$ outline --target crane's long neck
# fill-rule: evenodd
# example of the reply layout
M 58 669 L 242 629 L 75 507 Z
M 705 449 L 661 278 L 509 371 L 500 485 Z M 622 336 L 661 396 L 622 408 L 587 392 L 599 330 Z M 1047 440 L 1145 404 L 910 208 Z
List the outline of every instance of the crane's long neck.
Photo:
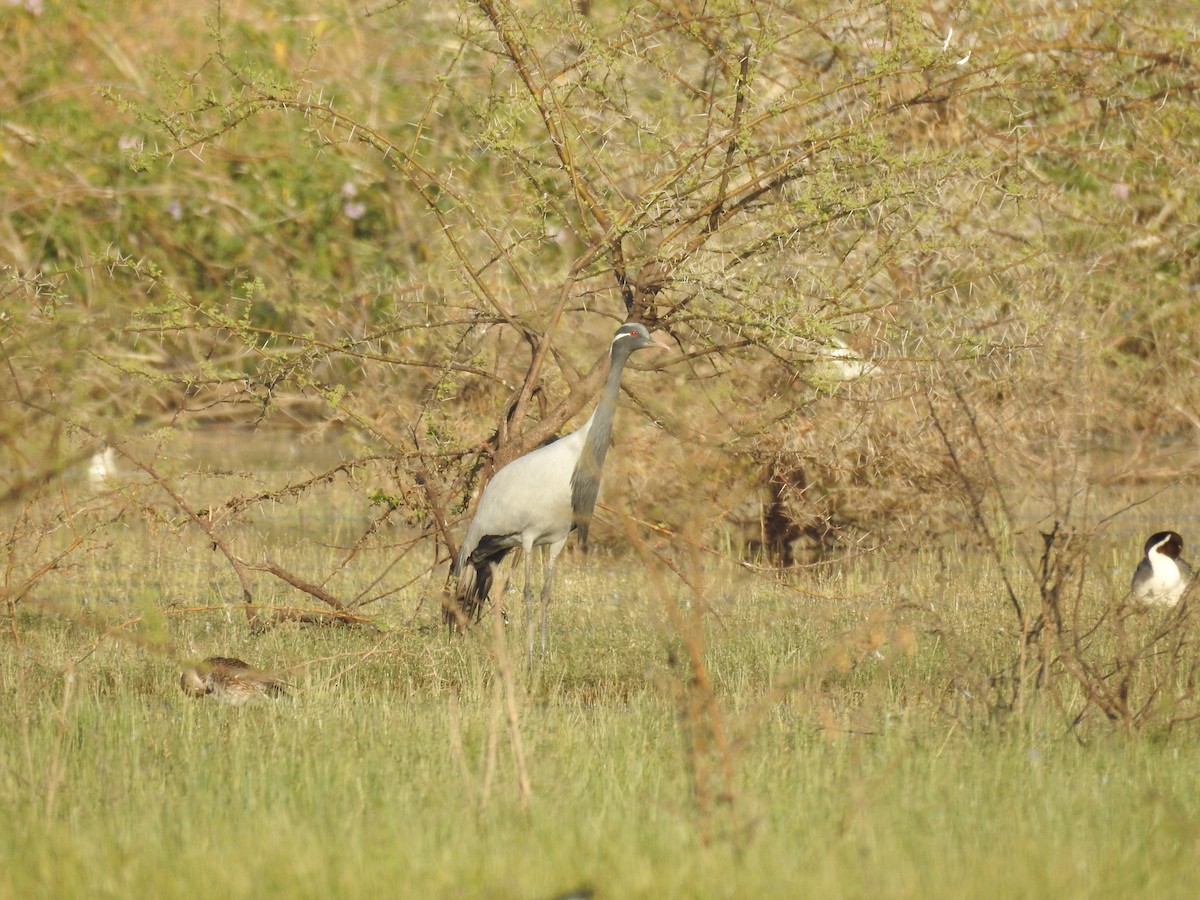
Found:
M 589 428 L 586 441 L 577 465 L 583 467 L 593 477 L 598 478 L 610 443 L 623 369 L 630 352 L 622 347 L 615 348 L 612 354 L 609 373 L 600 399 L 597 406 L 589 420 Z

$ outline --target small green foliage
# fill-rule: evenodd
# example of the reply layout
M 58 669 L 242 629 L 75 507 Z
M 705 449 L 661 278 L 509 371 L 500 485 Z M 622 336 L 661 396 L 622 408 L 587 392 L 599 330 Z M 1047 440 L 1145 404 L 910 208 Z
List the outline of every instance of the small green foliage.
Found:
M 381 505 L 386 507 L 390 512 L 400 508 L 402 500 L 399 496 L 388 492 L 380 488 L 376 488 L 368 492 L 368 499 L 374 505 Z

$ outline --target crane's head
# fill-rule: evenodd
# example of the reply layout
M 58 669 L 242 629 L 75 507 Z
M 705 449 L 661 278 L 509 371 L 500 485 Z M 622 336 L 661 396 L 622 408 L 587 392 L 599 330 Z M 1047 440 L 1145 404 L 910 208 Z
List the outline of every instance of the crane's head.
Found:
M 636 350 L 648 348 L 670 349 L 666 344 L 653 338 L 643 324 L 634 322 L 621 325 L 614 336 L 611 346 L 614 355 L 620 354 L 626 357 Z

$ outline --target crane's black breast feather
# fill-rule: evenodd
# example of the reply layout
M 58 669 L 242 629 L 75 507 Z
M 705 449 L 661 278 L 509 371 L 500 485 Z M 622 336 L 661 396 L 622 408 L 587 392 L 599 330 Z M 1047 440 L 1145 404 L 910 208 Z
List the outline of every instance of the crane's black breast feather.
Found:
M 571 481 L 573 523 L 572 527 L 578 529 L 580 545 L 586 546 L 590 522 L 598 496 L 600 482 L 598 477 L 580 477 L 580 467 L 577 467 Z

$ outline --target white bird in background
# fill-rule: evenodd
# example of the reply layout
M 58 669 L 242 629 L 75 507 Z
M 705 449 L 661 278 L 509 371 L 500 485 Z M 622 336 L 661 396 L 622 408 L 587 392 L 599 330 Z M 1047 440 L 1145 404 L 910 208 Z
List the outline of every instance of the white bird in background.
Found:
M 599 490 L 601 471 L 610 442 L 623 368 L 631 353 L 646 348 L 668 349 L 666 345 L 652 338 L 642 323 L 626 323 L 618 329 L 610 344 L 610 371 L 598 405 L 586 422 L 575 432 L 523 455 L 497 471 L 485 488 L 451 571 L 459 579 L 453 607 L 447 609 L 448 617 L 477 619 L 488 599 L 497 566 L 513 549 L 521 548 L 524 557 L 527 653 L 531 663 L 534 645 L 532 566 L 532 550 L 540 545 L 549 547 L 541 600 L 541 645 L 544 654 L 547 642 L 547 614 L 555 562 L 572 531 L 578 529 L 582 545 L 586 543 L 588 528 Z
M 850 381 L 877 374 L 877 365 L 875 361 L 865 359 L 841 340 L 834 337 L 828 345 L 817 345 L 815 349 L 817 371 L 823 376 L 834 381 Z
M 90 460 L 87 476 L 92 489 L 99 491 L 104 489 L 116 473 L 117 454 L 113 447 L 109 446 L 93 454 Z
M 1145 605 L 1158 605 L 1173 606 L 1177 604 L 1185 592 L 1192 577 L 1192 567 L 1180 558 L 1183 544 L 1181 536 L 1172 530 L 1152 534 L 1146 542 L 1144 556 L 1137 568 L 1132 580 L 1131 589 L 1134 600 Z

